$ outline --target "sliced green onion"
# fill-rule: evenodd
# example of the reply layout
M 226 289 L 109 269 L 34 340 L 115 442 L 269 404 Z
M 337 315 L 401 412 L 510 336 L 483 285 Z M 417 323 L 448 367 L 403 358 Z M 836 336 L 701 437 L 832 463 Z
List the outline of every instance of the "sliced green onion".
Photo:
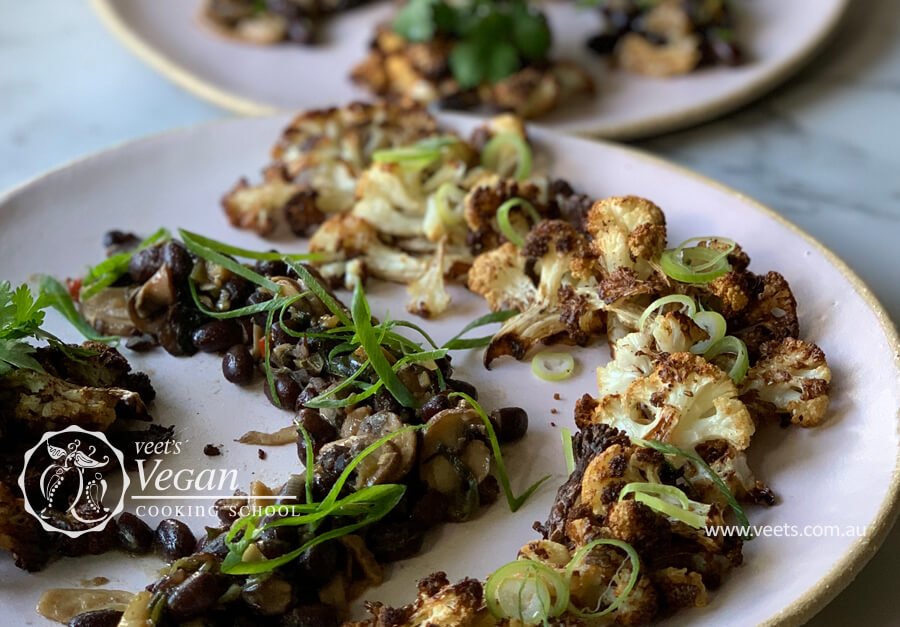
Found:
M 267 261 L 277 261 L 287 259 L 297 261 L 318 261 L 326 259 L 328 256 L 322 253 L 283 253 L 275 251 L 262 252 L 233 246 L 184 229 L 178 230 L 182 236 L 186 235 L 193 241 L 215 251 L 225 254 L 247 259 Z
M 531 368 L 534 375 L 543 380 L 548 381 L 559 381 L 567 379 L 573 374 L 575 366 L 575 362 L 573 357 L 570 353 L 564 352 L 542 351 L 535 355 L 531 362 Z
M 39 281 L 39 292 L 36 307 L 42 309 L 50 306 L 59 313 L 87 339 L 113 345 L 118 344 L 119 338 L 114 336 L 105 336 L 98 333 L 79 313 L 66 287 L 54 278 L 47 275 L 41 275 Z
M 405 433 L 418 431 L 424 429 L 424 425 L 413 425 L 403 427 L 380 438 L 368 446 L 350 461 L 344 469 L 322 502 L 323 506 L 328 506 L 336 502 L 344 486 L 355 469 L 363 460 L 382 446 L 391 440 Z
M 698 466 L 703 473 L 707 475 L 717 488 L 731 508 L 739 522 L 745 529 L 749 529 L 750 523 L 743 509 L 726 484 L 718 474 L 697 454 L 679 448 L 671 444 L 654 440 L 645 440 L 638 438 L 631 438 L 634 444 L 647 448 L 651 448 L 664 454 L 681 457 L 692 462 Z M 744 539 L 750 539 L 749 535 Z
M 282 408 L 280 397 L 278 395 L 273 372 L 270 361 L 271 355 L 271 337 L 275 311 L 274 309 L 270 309 L 267 314 L 266 323 L 264 330 L 264 344 L 263 367 L 270 396 L 272 401 L 277 407 Z
M 198 241 L 194 240 L 188 232 L 180 230 L 180 234 L 185 247 L 196 256 L 221 266 L 234 274 L 238 275 L 259 286 L 267 289 L 277 295 L 281 290 L 281 286 L 270 279 L 252 270 L 246 266 L 234 260 L 222 253 Z
M 477 338 L 463 339 L 463 336 L 469 331 L 482 326 L 497 323 L 501 323 L 518 314 L 519 312 L 515 310 L 504 310 L 484 315 L 469 323 L 457 334 L 442 346 L 449 350 L 463 350 L 487 346 L 493 338 L 493 335 L 486 336 Z
M 696 529 L 702 529 L 706 524 L 706 516 L 676 506 L 666 501 L 643 492 L 639 492 L 635 494 L 634 499 L 663 514 L 668 517 L 684 523 Z
M 351 533 L 378 521 L 392 511 L 403 498 L 406 490 L 405 485 L 389 484 L 375 487 L 381 488 L 379 499 L 365 516 L 357 522 L 333 529 L 315 536 L 296 549 L 276 558 L 246 562 L 242 561 L 243 551 L 249 546 L 249 542 L 245 545 L 240 541 L 222 562 L 221 572 L 231 575 L 251 575 L 269 572 L 292 561 L 308 550 L 322 543 Z M 288 519 L 278 519 L 258 529 L 254 524 L 244 530 L 244 536 L 258 537 L 258 532 L 266 528 L 278 526 L 288 526 L 283 522 Z M 360 491 L 349 496 L 346 500 L 359 499 Z M 333 511 L 339 506 L 335 506 L 328 513 Z M 240 521 L 232 526 L 232 531 Z
M 688 317 L 693 317 L 697 311 L 697 306 L 695 301 L 689 296 L 680 294 L 675 294 L 660 298 L 654 301 L 645 309 L 640 318 L 638 328 L 642 329 L 653 312 L 667 305 L 674 304 L 680 305 L 687 313 Z
M 169 237 L 169 230 L 161 228 L 142 241 L 131 251 L 114 254 L 95 266 L 89 269 L 87 273 L 82 279 L 80 294 L 81 300 L 88 300 L 107 287 L 113 284 L 128 271 L 129 262 L 135 253 L 151 246 L 159 241 Z
M 424 169 L 440 159 L 444 148 L 456 144 L 459 140 L 453 137 L 437 137 L 423 140 L 412 146 L 376 150 L 372 155 L 372 160 L 376 163 L 394 163 L 410 169 Z
M 518 134 L 510 132 L 496 135 L 486 144 L 482 152 L 482 166 L 499 173 L 502 161 L 502 153 L 508 146 L 516 151 L 516 169 L 513 177 L 519 180 L 525 180 L 530 176 L 532 168 L 532 151 L 527 141 Z
M 314 460 L 313 441 L 311 436 L 306 428 L 300 424 L 295 422 L 299 431 L 303 438 L 305 447 L 305 457 L 304 476 L 306 503 L 310 505 L 313 501 L 313 478 Z
M 516 247 L 521 248 L 525 242 L 524 238 L 513 226 L 510 221 L 510 211 L 515 208 L 520 207 L 525 211 L 534 224 L 541 222 L 541 216 L 530 202 L 524 199 L 516 197 L 508 200 L 501 204 L 496 213 L 496 217 L 500 231 L 508 241 L 512 242 Z
M 700 529 L 705 526 L 709 509 L 708 505 L 692 501 L 678 487 L 661 484 L 633 482 L 626 485 L 620 492 L 619 501 L 623 500 L 628 494 L 634 494 L 634 499 L 669 517 L 680 521 L 694 528 Z M 678 506 L 662 499 L 658 496 L 668 497 L 678 501 Z
M 713 311 L 700 311 L 693 315 L 694 322 L 704 330 L 708 335 L 708 339 L 695 343 L 691 350 L 694 354 L 704 354 L 712 346 L 724 338 L 727 330 L 727 323 L 723 316 L 717 312 Z
M 484 588 L 486 606 L 495 618 L 519 620 L 528 625 L 540 623 L 559 616 L 564 613 L 569 604 L 569 587 L 564 577 L 548 566 L 534 560 L 522 559 L 507 564 L 498 569 L 488 577 Z
M 707 237 L 700 237 L 687 240 L 674 249 L 669 249 L 663 252 L 660 259 L 660 267 L 666 275 L 680 282 L 697 284 L 709 282 L 725 274 L 731 270 L 731 266 L 727 259 L 728 255 L 733 251 L 736 245 L 733 241 L 725 238 Z M 724 252 L 708 246 L 687 246 L 696 242 L 723 242 L 729 246 Z
M 587 611 L 583 609 L 577 608 L 570 604 L 569 612 L 581 618 L 589 619 L 602 617 L 615 611 L 623 604 L 634 588 L 638 580 L 640 569 L 640 557 L 631 545 L 623 541 L 612 539 L 598 539 L 589 543 L 577 551 L 568 565 L 566 571 L 566 580 L 570 582 L 573 575 L 584 559 L 595 547 L 603 545 L 617 547 L 625 552 L 631 564 L 629 579 L 622 593 L 616 596 L 613 602 L 601 610 Z
M 439 186 L 439 187 L 429 202 L 433 202 L 438 215 L 444 224 L 450 227 L 465 223 L 465 218 L 463 214 L 452 210 L 449 205 L 449 196 L 454 193 L 458 196 L 463 192 L 452 182 L 448 181 Z
M 351 305 L 352 320 L 356 330 L 356 334 L 372 367 L 385 387 L 398 402 L 405 407 L 412 408 L 418 407 L 419 403 L 402 382 L 392 368 L 383 352 L 381 345 L 375 334 L 371 321 L 371 313 L 361 283 L 357 282 L 355 287 Z
M 561 428 L 561 435 L 565 462 L 568 475 L 570 475 L 574 472 L 575 468 L 572 434 L 571 430 L 567 428 Z
M 546 475 L 531 485 L 519 496 L 514 495 L 497 436 L 492 424 L 486 413 L 478 402 L 468 394 L 461 392 L 452 392 L 447 398 L 458 397 L 464 399 L 482 420 L 488 435 L 489 442 L 497 468 L 497 474 L 511 511 L 516 512 L 544 482 L 550 479 L 550 475 Z
M 188 284 L 190 292 L 196 308 L 202 313 L 207 316 L 218 319 L 228 319 L 247 316 L 270 311 L 271 310 L 281 309 L 291 302 L 295 302 L 299 297 L 274 297 L 270 300 L 230 310 L 222 311 L 211 310 L 204 305 L 200 299 L 200 296 L 195 283 L 193 279 L 189 279 Z
M 729 375 L 736 384 L 741 383 L 749 369 L 749 355 L 745 342 L 734 336 L 725 336 L 716 342 L 704 353 L 704 357 L 710 361 L 723 354 L 731 354 L 735 355 L 735 360 L 729 371 Z

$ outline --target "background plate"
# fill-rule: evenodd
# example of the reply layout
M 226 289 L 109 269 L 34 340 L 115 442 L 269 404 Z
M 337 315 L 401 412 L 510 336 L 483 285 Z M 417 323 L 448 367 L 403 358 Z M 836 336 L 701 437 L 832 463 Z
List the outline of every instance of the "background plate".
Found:
M 558 175 L 595 196 L 638 193 L 658 202 L 666 212 L 671 242 L 702 232 L 735 237 L 752 257 L 755 272 L 777 269 L 790 279 L 799 303 L 804 336 L 824 348 L 834 372 L 830 422 L 815 431 L 766 429 L 756 439 L 750 465 L 784 500 L 775 508 L 748 511 L 755 524 L 851 527 L 859 536 L 761 538 L 746 545 L 744 566 L 736 570 L 703 610 L 680 613 L 670 624 L 715 625 L 796 624 L 808 618 L 847 585 L 877 548 L 896 516 L 898 477 L 898 356 L 900 344 L 885 313 L 857 277 L 829 252 L 770 211 L 729 190 L 669 164 L 620 147 L 564 137 L 536 128 L 532 135 Z M 22 281 L 40 271 L 60 276 L 75 275 L 102 255 L 101 236 L 109 228 L 124 228 L 147 234 L 161 225 L 193 229 L 236 244 L 261 249 L 271 244 L 227 227 L 217 202 L 238 176 L 255 172 L 287 117 L 232 120 L 165 134 L 90 157 L 27 184 L 0 200 L 0 262 L 5 280 Z M 574 350 L 580 366 L 575 379 L 553 384 L 534 380 L 526 363 L 504 361 L 488 374 L 476 354 L 457 356 L 458 375 L 477 384 L 487 408 L 511 404 L 527 407 L 532 421 L 528 437 L 508 449 L 508 463 L 518 489 L 548 472 L 554 480 L 514 515 L 500 502 L 470 523 L 445 526 L 428 536 L 426 552 L 393 568 L 386 584 L 366 596 L 398 604 L 414 597 L 414 580 L 440 568 L 454 578 L 483 575 L 514 557 L 518 547 L 535 536 L 530 524 L 545 517 L 564 472 L 558 428 L 572 424 L 571 411 L 576 398 L 595 391 L 593 369 L 609 358 L 603 345 Z M 233 442 L 248 429 L 273 430 L 287 424 L 290 416 L 266 403 L 259 388 L 241 389 L 224 382 L 217 357 L 172 358 L 160 352 L 128 355 L 135 367 L 149 372 L 160 395 L 152 411 L 161 424 L 176 424 L 185 451 L 165 460 L 169 468 L 237 468 L 242 486 L 254 477 L 275 484 L 300 468 L 293 447 L 271 449 L 267 461 L 258 460 L 255 448 Z M 154 558 L 134 559 L 115 553 L 98 557 L 60 560 L 36 575 L 17 571 L 8 558 L 0 555 L 0 624 L 43 623 L 31 613 L 43 588 L 77 585 L 84 579 L 102 575 L 111 579 L 109 587 L 136 590 L 147 584 L 161 564 Z M 422 323 L 440 342 L 485 310 L 483 302 L 459 288 L 452 293 L 457 306 L 447 318 Z M 373 313 L 401 315 L 405 295 L 399 286 L 372 284 Z M 49 327 L 74 341 L 75 336 L 58 317 L 50 316 Z M 224 455 L 210 459 L 201 454 L 205 443 L 223 444 Z M 458 129 L 471 127 L 470 121 L 457 117 L 443 118 Z M 209 520 L 193 518 L 188 521 L 198 530 Z M 303 247 L 297 241 L 283 243 L 286 251 Z
M 610 70 L 603 61 L 588 51 L 583 42 L 598 30 L 599 16 L 575 9 L 574 2 L 549 2 L 547 8 L 556 36 L 554 55 L 575 60 L 591 71 L 599 88 L 597 97 L 574 103 L 542 119 L 540 123 L 561 131 L 622 139 L 659 134 L 705 121 L 737 108 L 781 83 L 808 61 L 837 25 L 849 0 L 749 0 L 740 3 L 739 39 L 746 43 L 749 63 L 739 68 L 712 68 L 674 79 L 653 79 Z M 261 114 L 303 108 L 367 97 L 367 93 L 350 84 L 348 71 L 363 58 L 375 25 L 392 15 L 391 4 L 377 3 L 356 9 L 331 19 L 327 43 L 317 47 L 290 45 L 259 47 L 236 42 L 212 33 L 198 24 L 198 0 L 91 0 L 106 25 L 137 55 L 182 87 L 225 108 L 244 114 Z

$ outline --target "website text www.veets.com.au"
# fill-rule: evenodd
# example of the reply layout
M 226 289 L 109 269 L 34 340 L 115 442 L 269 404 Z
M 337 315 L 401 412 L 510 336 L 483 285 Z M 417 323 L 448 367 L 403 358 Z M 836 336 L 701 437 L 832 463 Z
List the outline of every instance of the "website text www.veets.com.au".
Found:
M 813 525 L 769 524 L 767 525 L 726 525 L 705 528 L 707 535 L 714 537 L 748 537 L 781 538 L 810 537 L 815 538 L 838 537 L 862 537 L 868 534 L 868 526 L 846 525 Z

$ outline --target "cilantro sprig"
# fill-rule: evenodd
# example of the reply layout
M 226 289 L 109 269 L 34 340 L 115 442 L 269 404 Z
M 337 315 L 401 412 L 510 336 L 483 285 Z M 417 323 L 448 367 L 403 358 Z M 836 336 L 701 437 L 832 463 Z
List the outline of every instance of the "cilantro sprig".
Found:
M 107 341 L 115 339 L 97 335 L 77 313 L 67 292 L 56 280 L 42 276 L 38 296 L 34 294 L 27 284 L 23 284 L 14 289 L 9 281 L 0 282 L 0 377 L 16 369 L 25 369 L 43 372 L 43 368 L 33 356 L 37 349 L 29 340 L 43 340 L 76 358 L 83 356 L 87 351 L 66 345 L 56 336 L 42 328 L 45 318 L 45 310 L 49 307 L 55 308 L 89 339 Z
M 529 6 L 527 0 L 472 0 L 461 4 L 440 0 L 410 0 L 397 14 L 392 28 L 406 40 L 413 42 L 425 42 L 442 36 L 455 42 L 449 56 L 449 65 L 454 77 L 463 89 L 473 88 L 485 82 L 495 83 L 514 73 L 527 64 L 545 59 L 551 46 L 552 37 L 545 15 Z

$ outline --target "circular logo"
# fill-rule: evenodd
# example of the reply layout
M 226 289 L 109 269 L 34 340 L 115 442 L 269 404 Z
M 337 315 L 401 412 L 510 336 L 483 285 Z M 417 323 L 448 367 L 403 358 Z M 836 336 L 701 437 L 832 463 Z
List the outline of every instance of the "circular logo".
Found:
M 103 530 L 112 517 L 123 511 L 126 491 L 130 483 L 125 467 L 123 453 L 112 445 L 103 433 L 88 431 L 73 425 L 61 431 L 47 432 L 37 444 L 25 453 L 23 470 L 17 481 L 24 496 L 25 510 L 37 519 L 45 530 L 60 533 L 75 538 L 86 533 Z

